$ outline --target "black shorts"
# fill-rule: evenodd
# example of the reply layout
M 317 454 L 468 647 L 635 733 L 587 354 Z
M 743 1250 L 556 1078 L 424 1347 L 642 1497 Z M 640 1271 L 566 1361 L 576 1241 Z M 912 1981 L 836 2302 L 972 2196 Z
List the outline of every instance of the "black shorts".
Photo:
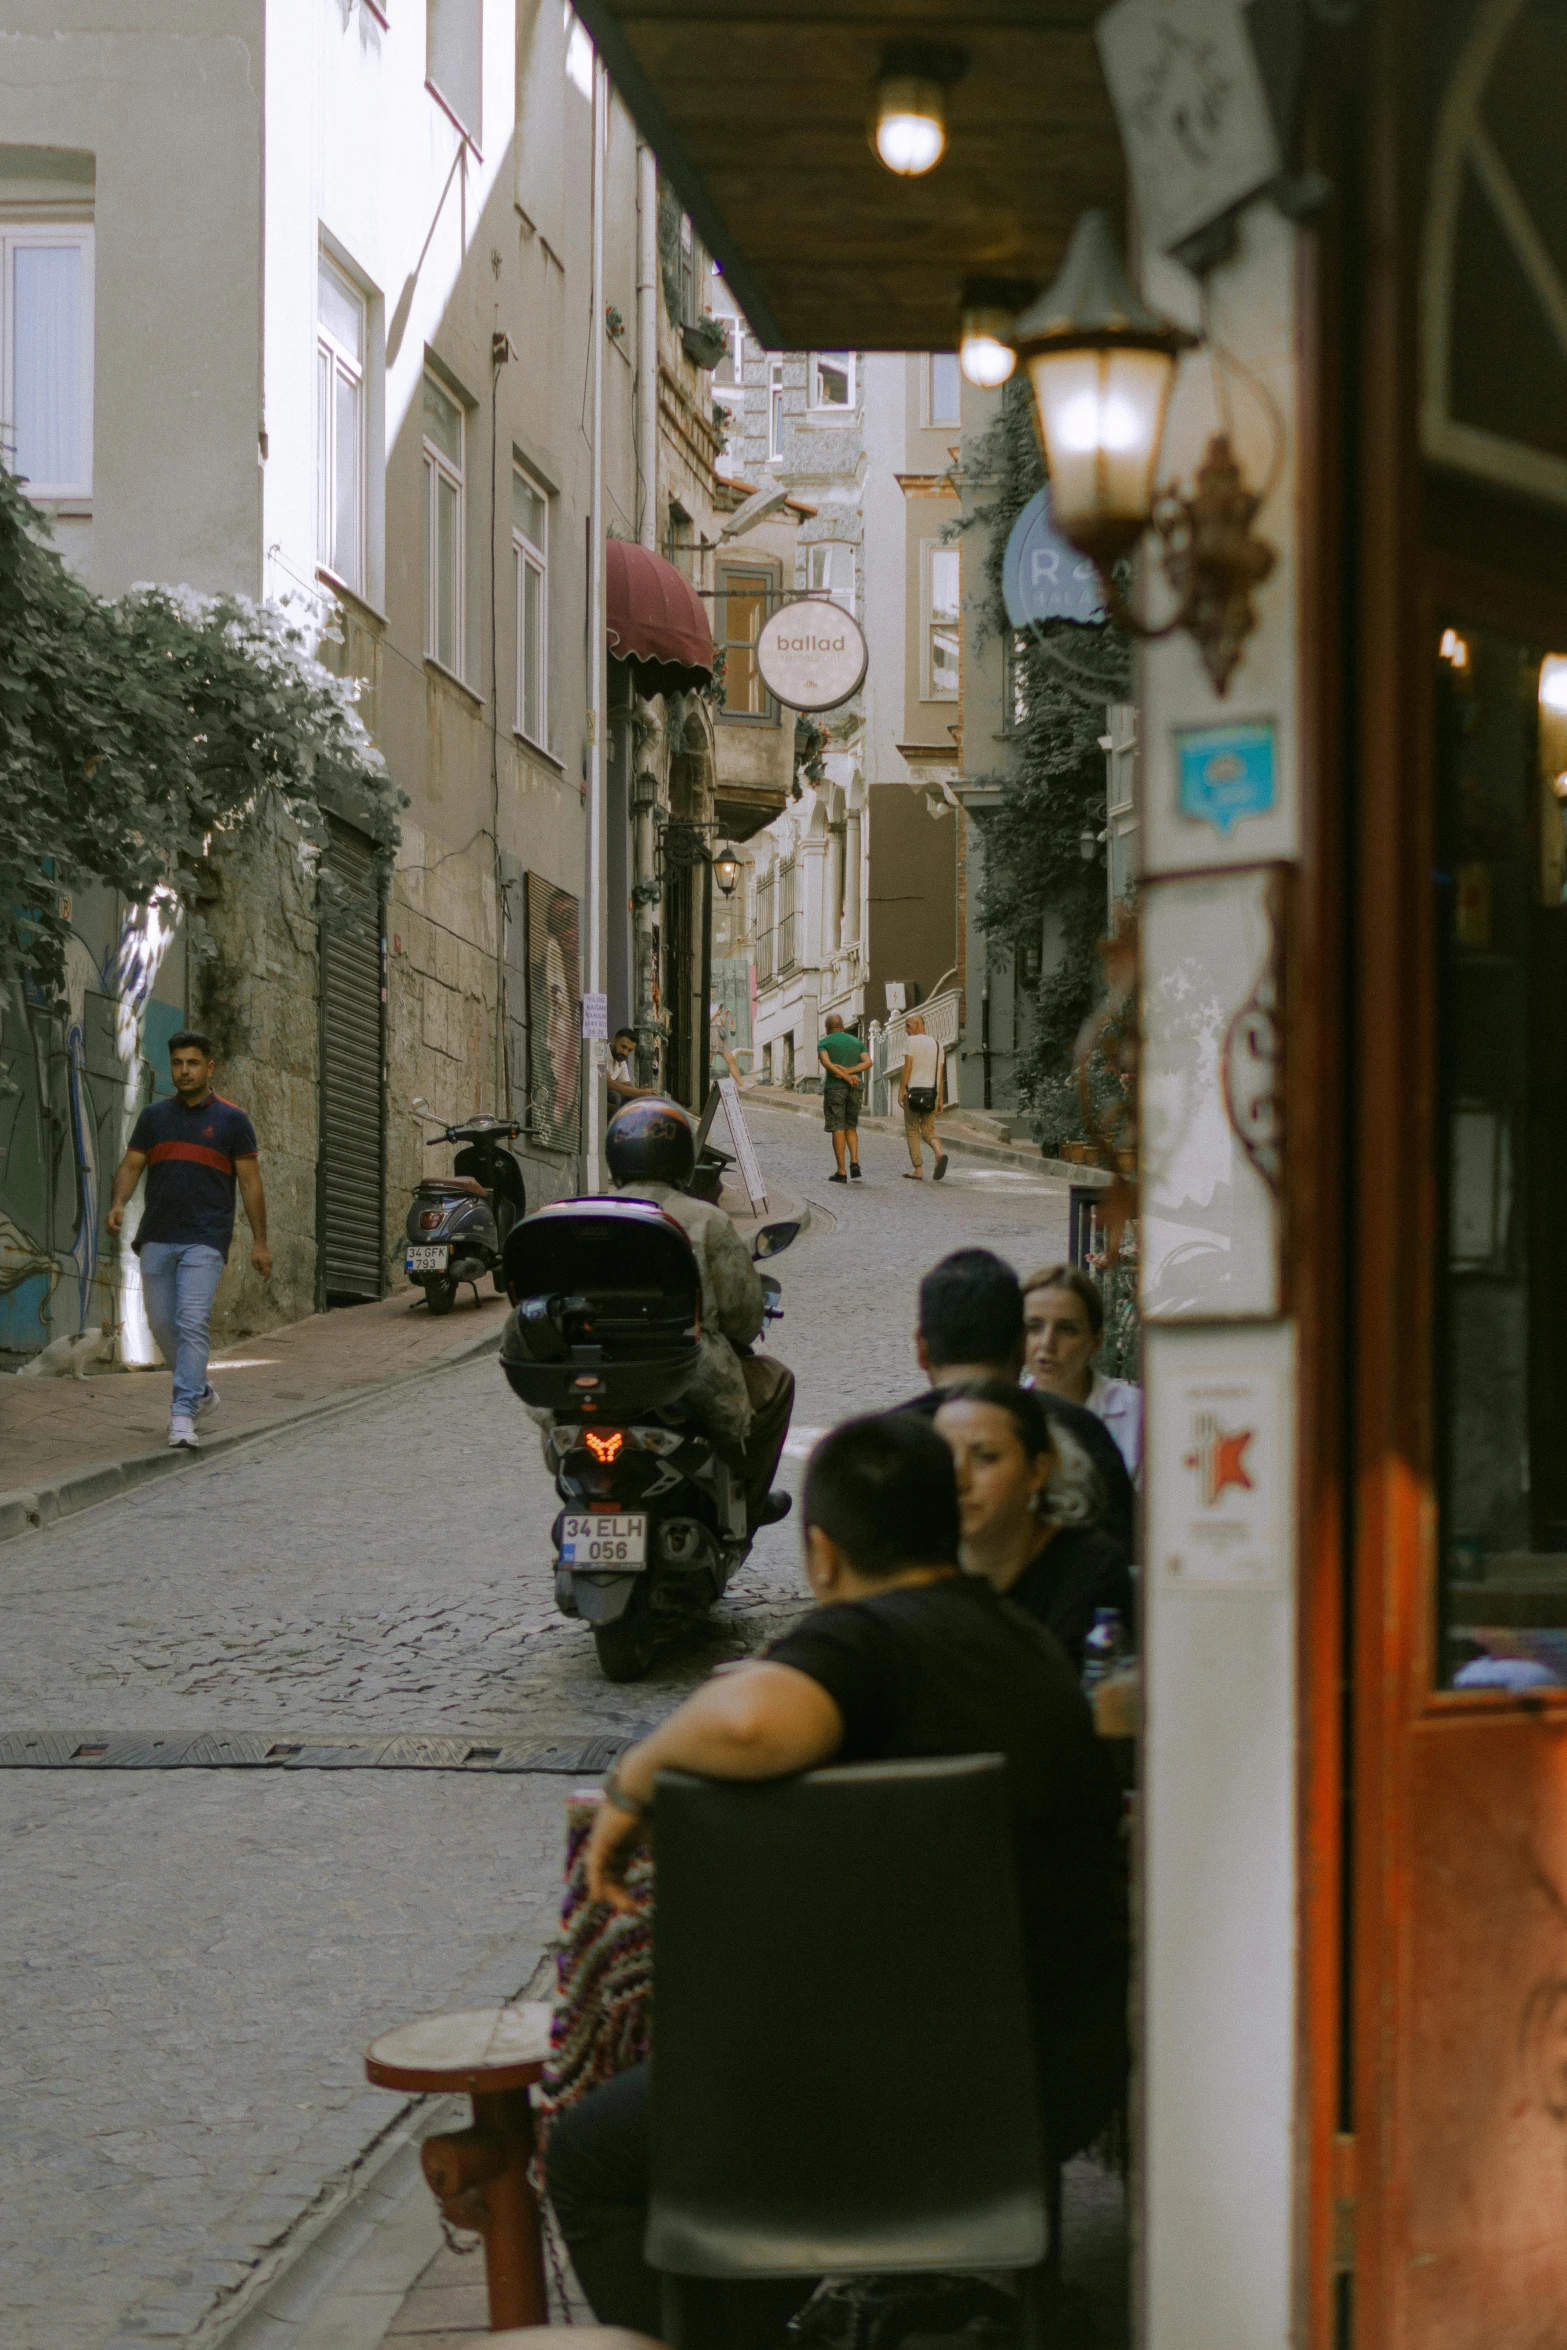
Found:
M 823 1088 L 824 1128 L 828 1133 L 857 1131 L 861 1088 L 837 1079 L 826 1079 Z

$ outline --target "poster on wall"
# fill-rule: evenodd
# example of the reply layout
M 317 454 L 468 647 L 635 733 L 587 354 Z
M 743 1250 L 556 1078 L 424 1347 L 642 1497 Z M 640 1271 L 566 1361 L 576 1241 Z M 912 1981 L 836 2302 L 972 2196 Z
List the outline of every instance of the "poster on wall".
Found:
M 1148 884 L 1140 950 L 1145 974 L 1141 1079 L 1140 1307 L 1146 1321 L 1268 1317 L 1280 1312 L 1281 1196 L 1284 1144 L 1282 883 L 1275 867 L 1261 866 L 1219 873 L 1161 878 Z
M 1149 1407 L 1148 1446 L 1151 1546 L 1161 1590 L 1217 1593 L 1276 1590 L 1285 1586 L 1292 1554 L 1294 1345 L 1291 1325 L 1279 1324 L 1248 1331 L 1150 1332 L 1147 1359 Z
M 528 1127 L 530 1138 L 564 1149 L 577 1148 L 581 1065 L 580 1010 L 580 916 L 578 899 L 532 872 L 527 877 L 528 957 Z

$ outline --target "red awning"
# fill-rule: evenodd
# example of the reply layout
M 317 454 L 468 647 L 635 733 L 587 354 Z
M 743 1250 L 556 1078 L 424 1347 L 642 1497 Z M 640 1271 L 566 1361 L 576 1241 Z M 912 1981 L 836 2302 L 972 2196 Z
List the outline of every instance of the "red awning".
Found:
M 686 691 L 705 685 L 711 677 L 714 657 L 710 624 L 699 597 L 675 566 L 642 545 L 611 537 L 606 543 L 605 603 L 609 657 L 636 662 L 641 686 L 648 692 Z

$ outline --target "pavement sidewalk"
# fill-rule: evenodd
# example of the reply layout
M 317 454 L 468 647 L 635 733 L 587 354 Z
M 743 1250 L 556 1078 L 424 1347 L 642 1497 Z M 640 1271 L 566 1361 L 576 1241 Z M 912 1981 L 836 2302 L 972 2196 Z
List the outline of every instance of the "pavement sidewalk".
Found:
M 401 1283 L 387 1299 L 319 1314 L 219 1350 L 209 1366 L 222 1406 L 202 1424 L 199 1453 L 168 1448 L 169 1371 L 94 1367 L 84 1379 L 0 1377 L 0 1542 L 28 1532 L 159 1475 L 180 1472 L 265 1432 L 334 1410 L 499 1346 L 508 1308 L 504 1299 L 481 1287 L 476 1306 L 466 1291 L 448 1316 L 431 1316 L 421 1293 Z M 807 1223 L 810 1209 L 784 1193 L 770 1194 L 767 1217 L 754 1217 L 743 1194 L 726 1191 L 723 1203 L 749 1246 L 760 1223 L 794 1216 Z
M 963 1107 L 943 1111 L 935 1121 L 945 1149 L 960 1156 L 1055 1177 L 1092 1189 L 1107 1186 L 1113 1178 L 1106 1170 L 1045 1155 L 1038 1143 L 1011 1137 L 1009 1121 L 1002 1116 Z M 820 1124 L 822 1117 L 821 1095 L 816 1092 L 802 1092 L 746 1081 L 741 1087 L 743 1104 L 774 1108 L 813 1118 Z M 890 1115 L 861 1114 L 859 1129 L 902 1137 L 905 1123 L 900 1112 Z
M 481 1289 L 477 1308 L 466 1293 L 448 1317 L 431 1316 L 421 1294 L 402 1284 L 384 1300 L 319 1314 L 218 1350 L 210 1366 L 222 1405 L 202 1426 L 200 1452 L 171 1451 L 166 1444 L 171 1380 L 166 1369 L 95 1369 L 84 1378 L 0 1378 L 0 1541 L 29 1531 L 160 1474 L 184 1471 L 261 1433 L 338 1407 L 498 1346 L 507 1311 L 505 1300 Z

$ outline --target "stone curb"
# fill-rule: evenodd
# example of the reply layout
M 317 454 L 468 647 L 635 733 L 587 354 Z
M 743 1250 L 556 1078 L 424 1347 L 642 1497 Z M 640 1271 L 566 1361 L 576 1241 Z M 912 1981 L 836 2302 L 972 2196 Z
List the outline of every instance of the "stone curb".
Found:
M 0 1493 L 0 1544 L 128 1492 L 159 1476 L 192 1468 L 266 1435 L 353 1407 L 406 1385 L 499 1349 L 505 1321 L 476 1337 L 463 1340 L 431 1359 L 315 1401 L 243 1429 L 204 1436 L 199 1452 L 166 1449 L 142 1451 L 65 1476 L 51 1484 Z
M 363 1403 L 403 1385 L 491 1352 L 498 1352 L 505 1322 L 475 1338 L 463 1340 L 427 1361 L 328 1397 L 321 1398 L 246 1429 L 204 1436 L 198 1453 L 166 1449 L 146 1450 L 63 1477 L 51 1485 L 0 1492 L 0 1544 L 116 1497 L 156 1477 L 195 1466 L 260 1437 Z M 735 1217 L 736 1225 L 753 1232 L 761 1223 L 797 1218 L 803 1233 L 811 1228 L 810 1204 L 782 1191 L 772 1198 L 766 1218 Z
M 1043 1155 L 1038 1145 L 982 1142 L 939 1128 L 944 1149 L 949 1153 L 1011 1168 L 1023 1168 L 1076 1184 L 1101 1189 L 1112 1181 L 1109 1171 Z M 820 1095 L 791 1095 L 775 1089 L 747 1088 L 741 1100 L 803 1116 L 820 1118 Z M 859 1119 L 860 1130 L 902 1137 L 904 1129 L 901 1118 L 871 1114 Z

